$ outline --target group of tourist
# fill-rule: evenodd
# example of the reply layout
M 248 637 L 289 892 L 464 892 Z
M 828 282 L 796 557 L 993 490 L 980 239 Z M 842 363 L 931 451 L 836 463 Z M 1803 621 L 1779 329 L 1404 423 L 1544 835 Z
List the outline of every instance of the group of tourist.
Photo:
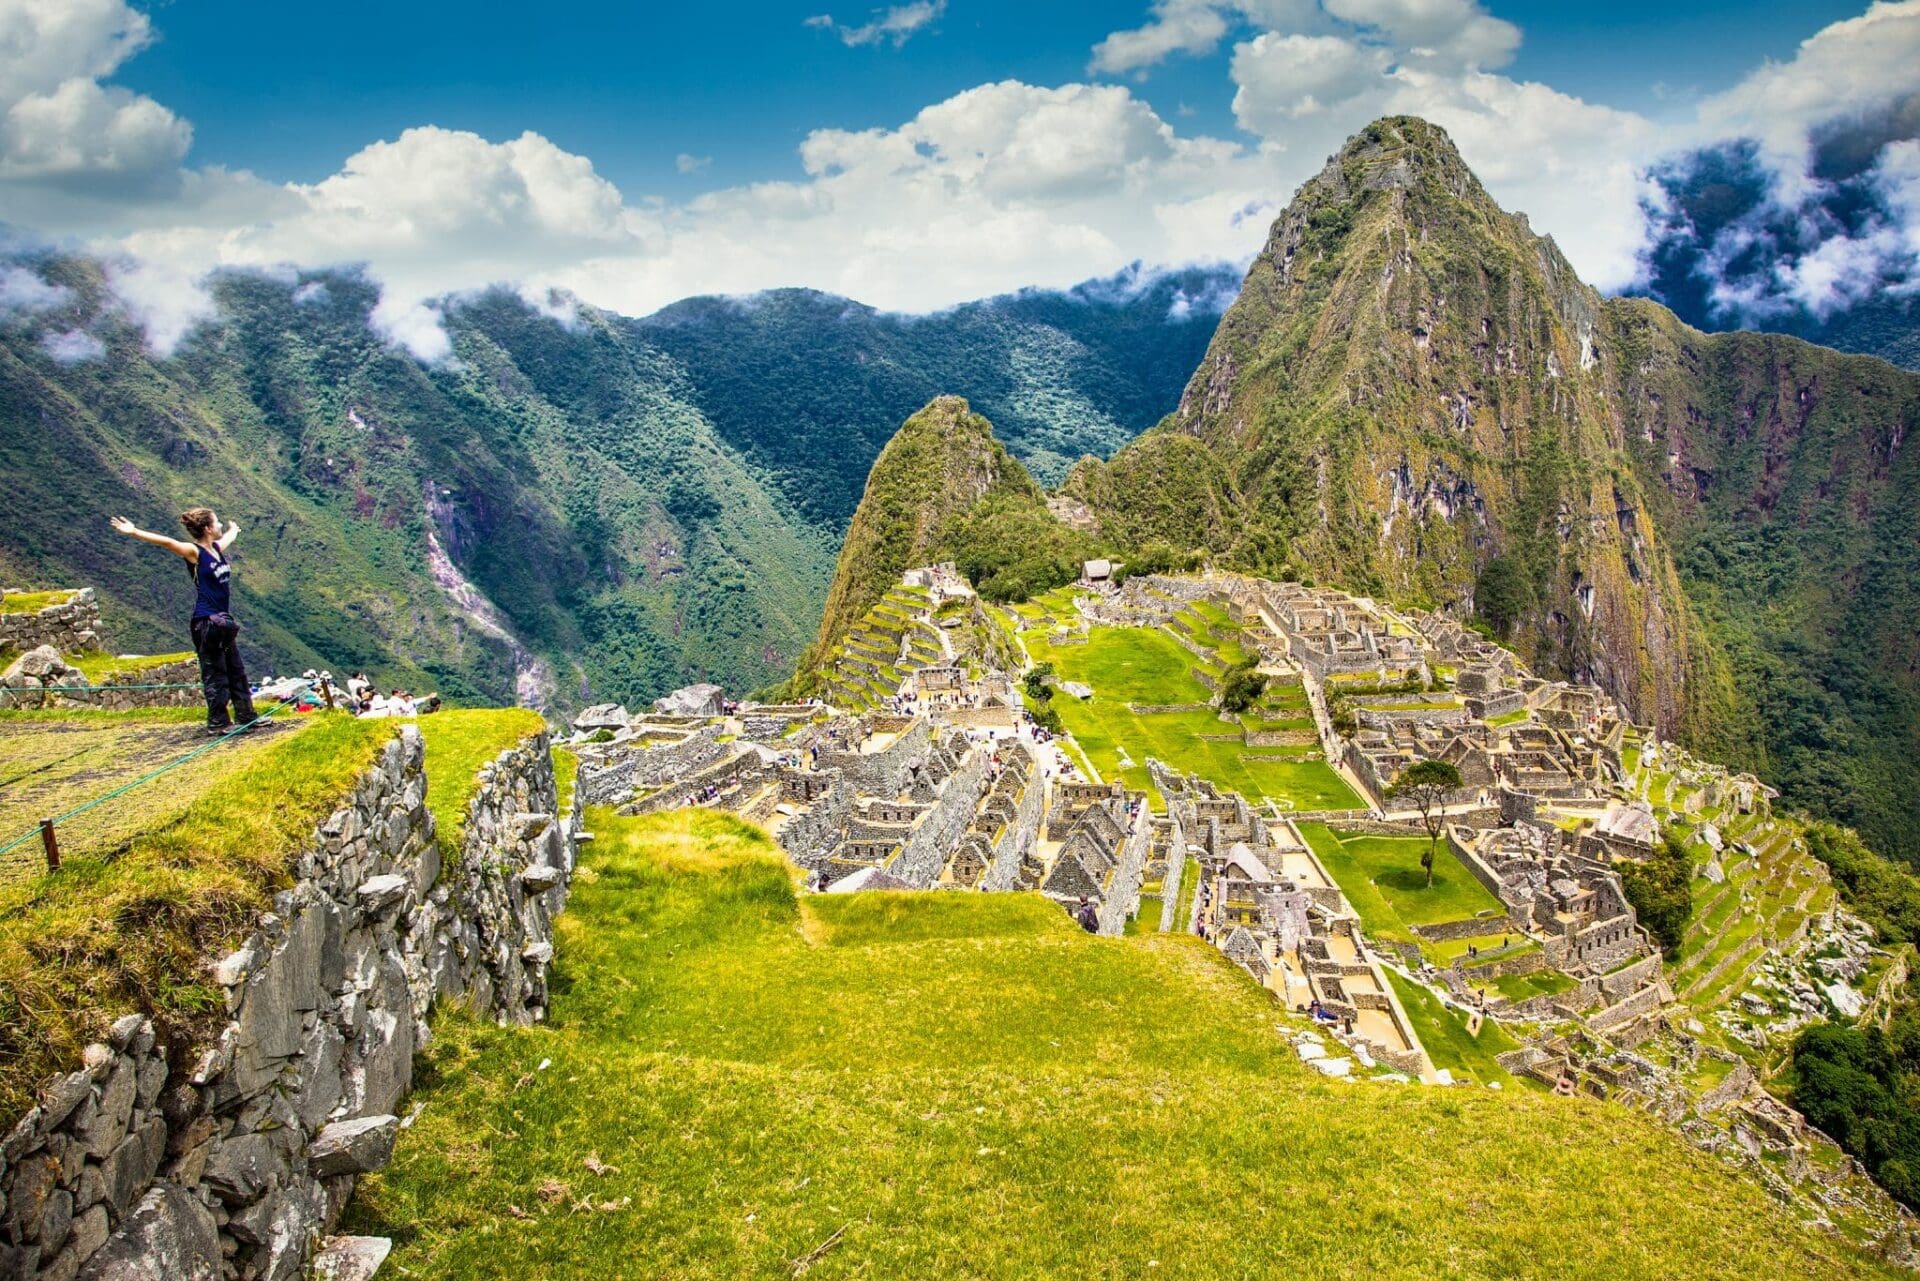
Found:
M 406 690 L 396 687 L 383 696 L 363 671 L 349 677 L 346 683 L 347 706 L 356 716 L 376 718 L 384 717 L 409 718 L 438 711 L 440 705 L 439 695 L 431 694 L 416 697 Z M 308 672 L 309 679 L 317 676 L 323 681 L 330 681 L 330 674 Z

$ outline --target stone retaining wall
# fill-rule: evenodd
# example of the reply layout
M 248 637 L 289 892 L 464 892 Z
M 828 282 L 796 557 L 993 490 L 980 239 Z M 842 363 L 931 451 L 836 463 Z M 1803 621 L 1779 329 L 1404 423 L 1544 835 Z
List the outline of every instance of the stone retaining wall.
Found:
M 789 857 L 800 867 L 815 871 L 823 866 L 837 844 L 855 803 L 855 790 L 843 775 L 831 775 L 825 795 L 804 812 L 794 817 L 781 828 L 778 841 Z M 809 781 L 820 776 L 808 775 Z
M 544 1013 L 552 918 L 562 908 L 574 857 L 573 824 L 559 821 L 546 734 L 504 753 L 480 772 L 457 861 L 443 870 L 426 793 L 423 742 L 416 727 L 405 726 L 293 862 L 294 881 L 239 949 L 210 966 L 209 983 L 223 994 L 230 1021 L 202 1045 L 163 1045 L 139 1015 L 123 1017 L 76 1071 L 51 1082 L 3 1142 L 5 1214 L 0 1220 L 0 1276 L 66 1281 L 289 1279 L 302 1275 L 317 1241 L 340 1218 L 357 1176 L 385 1164 L 398 1132 L 397 1109 L 412 1085 L 413 1055 L 428 1037 L 426 1016 L 437 997 L 462 1000 L 502 1021 L 529 1022 Z
M 1125 924 L 1138 910 L 1142 880 L 1151 840 L 1152 819 L 1148 807 L 1142 804 L 1111 874 L 1108 891 L 1097 910 L 1100 934 L 1115 937 L 1124 935 Z
M 994 847 L 993 861 L 982 883 L 982 889 L 992 891 L 1010 891 L 1016 889 L 1023 858 L 1032 848 L 1045 814 L 1046 785 L 1042 767 L 1034 757 L 1014 819 L 1001 834 Z
M 718 742 L 722 726 L 715 722 L 670 745 L 647 748 L 628 745 L 610 750 L 597 761 L 583 753 L 577 782 L 587 805 L 624 803 L 637 791 L 650 789 L 689 775 L 712 764 L 727 752 L 727 746 Z
M 1596 1013 L 1587 1020 L 1588 1026 L 1596 1031 L 1603 1032 L 1659 1007 L 1663 1002 L 1663 994 L 1659 985 L 1644 988 L 1623 1000 Z
M 905 792 L 914 770 L 925 765 L 931 755 L 932 741 L 928 724 L 920 719 L 883 750 L 869 754 L 840 751 L 823 751 L 817 760 L 820 771 L 838 770 L 861 795 L 890 797 Z
M 1524 937 L 1524 932 L 1505 914 L 1497 916 L 1471 918 L 1439 923 L 1410 926 L 1411 931 L 1422 938 L 1434 942 L 1480 937 L 1497 933 L 1509 933 L 1517 937 Z
M 24 652 L 48 644 L 65 656 L 98 651 L 105 647 L 99 609 L 93 588 L 85 588 L 73 593 L 68 600 L 33 613 L 0 613 L 0 651 Z M 8 589 L 9 595 L 26 589 Z
M 118 711 L 148 708 L 200 706 L 204 704 L 198 660 L 190 658 L 167 664 L 157 665 L 126 674 L 94 687 L 105 692 L 79 696 L 81 704 L 95 709 Z M 138 688 L 138 686 L 184 685 L 188 688 Z

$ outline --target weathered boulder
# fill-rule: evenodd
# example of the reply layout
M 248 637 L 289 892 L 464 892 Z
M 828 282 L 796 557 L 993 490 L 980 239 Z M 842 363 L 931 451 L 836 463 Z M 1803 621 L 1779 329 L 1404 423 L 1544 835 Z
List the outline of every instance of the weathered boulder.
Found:
M 697 683 L 674 691 L 652 703 L 655 713 L 664 715 L 697 717 L 722 715 L 724 703 L 722 687 L 707 683 Z
M 335 1236 L 327 1240 L 312 1261 L 312 1272 L 317 1281 L 371 1281 L 391 1250 L 392 1240 L 383 1237 Z
M 398 1117 L 389 1114 L 364 1117 L 328 1124 L 316 1135 L 308 1151 L 309 1168 L 322 1177 L 344 1174 L 364 1174 L 382 1169 L 390 1159 L 398 1132 Z
M 85 1281 L 216 1281 L 220 1274 L 221 1252 L 215 1217 L 184 1188 L 164 1182 L 151 1189 L 111 1238 L 95 1252 L 78 1274 Z
M 618 730 L 626 727 L 630 722 L 630 715 L 622 705 L 609 703 L 588 707 L 575 718 L 573 725 L 576 732 L 589 732 L 600 729 Z
M 40 645 L 28 651 L 12 662 L 0 676 L 0 680 L 10 681 L 24 677 L 42 684 L 87 684 L 86 680 L 79 670 L 66 662 L 59 651 L 50 645 Z

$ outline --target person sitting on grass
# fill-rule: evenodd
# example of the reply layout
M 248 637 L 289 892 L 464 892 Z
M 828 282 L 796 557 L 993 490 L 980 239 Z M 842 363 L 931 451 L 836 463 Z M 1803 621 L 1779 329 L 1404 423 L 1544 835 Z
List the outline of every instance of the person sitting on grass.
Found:
M 239 628 L 231 613 L 231 563 L 226 553 L 240 531 L 237 524 L 223 528 L 214 510 L 205 507 L 188 510 L 179 517 L 192 542 L 185 542 L 141 529 L 123 516 L 111 517 L 110 524 L 114 531 L 172 552 L 187 562 L 197 591 L 189 629 L 199 661 L 200 675 L 207 707 L 207 733 L 220 736 L 234 729 L 235 719 L 244 728 L 257 720 L 249 685 L 237 643 Z

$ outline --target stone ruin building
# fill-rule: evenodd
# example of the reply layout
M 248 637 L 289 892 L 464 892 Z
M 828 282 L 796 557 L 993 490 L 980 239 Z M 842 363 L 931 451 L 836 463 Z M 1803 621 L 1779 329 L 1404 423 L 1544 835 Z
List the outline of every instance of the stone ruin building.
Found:
M 1436 1072 L 1361 930 L 1357 914 L 1289 819 L 1264 817 L 1237 794 L 1220 791 L 1203 780 L 1178 775 L 1153 760 L 1148 767 L 1168 803 L 1166 845 L 1186 867 L 1168 883 L 1196 877 L 1192 922 L 1230 958 L 1295 1012 L 1320 1011 L 1329 1032 L 1365 1066 L 1383 1064 L 1410 1077 L 1433 1079 Z M 1350 1061 L 1323 1057 L 1315 1065 L 1336 1075 L 1352 1070 Z

